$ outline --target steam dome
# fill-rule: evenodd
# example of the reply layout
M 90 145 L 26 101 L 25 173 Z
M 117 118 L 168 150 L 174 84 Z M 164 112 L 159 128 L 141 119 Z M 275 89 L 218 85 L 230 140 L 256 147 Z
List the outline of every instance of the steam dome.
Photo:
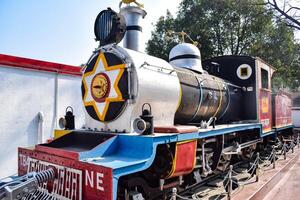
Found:
M 191 69 L 199 72 L 203 72 L 203 68 L 202 67 L 200 50 L 195 46 L 193 44 L 187 43 L 181 43 L 172 48 L 169 55 L 169 63 L 177 67 L 181 67 Z

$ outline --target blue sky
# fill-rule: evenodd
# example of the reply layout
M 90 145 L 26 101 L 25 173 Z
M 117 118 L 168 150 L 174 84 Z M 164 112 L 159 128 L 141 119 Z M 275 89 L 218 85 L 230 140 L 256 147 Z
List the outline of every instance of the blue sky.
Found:
M 95 19 L 98 13 L 102 10 L 110 7 L 118 11 L 119 0 L 0 0 L 0 53 L 44 60 L 74 65 L 79 65 L 86 62 L 94 49 L 98 46 L 94 39 L 94 32 L 93 28 Z M 168 8 L 174 15 L 181 0 L 137 0 L 143 2 L 148 13 L 144 22 L 144 32 L 146 40 L 150 38 L 153 25 L 159 17 L 165 14 Z M 300 33 L 297 37 L 300 38 Z
M 97 44 L 94 40 L 94 32 L 93 28 L 95 19 L 98 13 L 102 10 L 110 7 L 118 11 L 119 0 L 25 0 L 0 0 L 0 53 L 38 59 L 75 65 L 79 65 L 86 62 Z M 175 13 L 179 4 L 180 0 L 172 0 L 172 4 L 167 0 L 140 0 L 145 6 L 148 15 L 145 20 L 145 25 L 144 29 L 145 37 L 149 38 L 153 27 L 152 23 L 156 22 L 160 15 L 164 15 L 168 9 Z

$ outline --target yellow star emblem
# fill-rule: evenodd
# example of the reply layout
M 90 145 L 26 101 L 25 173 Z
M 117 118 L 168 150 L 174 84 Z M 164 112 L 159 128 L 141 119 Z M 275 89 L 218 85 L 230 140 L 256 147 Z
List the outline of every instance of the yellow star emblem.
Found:
M 104 52 L 100 52 L 94 65 L 91 70 L 84 73 L 82 81 L 82 84 L 84 88 L 83 101 L 85 107 L 92 106 L 97 116 L 100 121 L 105 121 L 105 117 L 110 103 L 113 102 L 120 102 L 124 101 L 122 94 L 119 89 L 118 84 L 125 70 L 126 64 L 123 63 L 109 66 Z

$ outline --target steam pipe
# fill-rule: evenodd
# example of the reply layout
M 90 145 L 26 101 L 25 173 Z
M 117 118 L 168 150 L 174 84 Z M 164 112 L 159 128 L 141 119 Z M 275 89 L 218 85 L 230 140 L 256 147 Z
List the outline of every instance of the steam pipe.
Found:
M 126 48 L 141 52 L 144 52 L 145 47 L 144 46 L 144 41 L 142 31 L 142 19 L 147 15 L 146 11 L 139 7 L 135 6 L 124 6 L 126 7 L 120 8 L 120 12 L 124 17 L 126 22 L 127 30 L 124 37 L 123 42 L 123 47 Z

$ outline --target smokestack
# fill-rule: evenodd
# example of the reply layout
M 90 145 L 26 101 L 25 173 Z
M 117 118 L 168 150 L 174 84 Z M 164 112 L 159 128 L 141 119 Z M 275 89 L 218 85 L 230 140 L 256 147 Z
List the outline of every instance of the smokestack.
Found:
M 129 6 L 129 5 L 120 9 L 120 14 L 122 14 L 125 18 L 127 29 L 125 36 L 123 40 L 123 47 L 141 52 L 144 52 L 144 41 L 142 31 L 142 19 L 147 15 L 146 11 L 139 7 L 135 6 Z

